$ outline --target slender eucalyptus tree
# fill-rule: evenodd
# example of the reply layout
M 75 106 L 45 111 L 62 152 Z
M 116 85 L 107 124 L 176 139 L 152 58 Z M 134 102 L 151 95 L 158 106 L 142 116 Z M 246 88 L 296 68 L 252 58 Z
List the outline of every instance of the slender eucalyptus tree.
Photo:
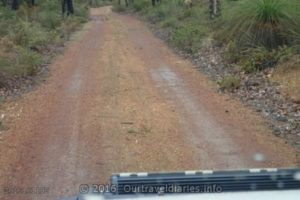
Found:
M 161 0 L 152 0 L 152 6 L 155 6 L 156 4 L 161 2 Z
M 62 0 L 62 10 L 63 16 L 66 12 L 68 16 L 72 14 L 74 14 L 73 0 Z
M 12 0 L 11 7 L 13 10 L 18 10 L 19 6 L 19 2 L 20 4 L 19 0 Z
M 221 5 L 220 0 L 209 0 L 210 18 L 213 18 L 211 19 L 218 17 L 221 13 Z

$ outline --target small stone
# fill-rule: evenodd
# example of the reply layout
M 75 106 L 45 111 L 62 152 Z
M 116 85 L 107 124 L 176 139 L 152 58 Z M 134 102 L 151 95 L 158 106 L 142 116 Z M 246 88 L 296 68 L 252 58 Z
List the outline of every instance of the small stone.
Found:
M 275 119 L 278 121 L 282 122 L 286 122 L 289 120 L 285 117 L 280 115 L 276 115 L 278 116 L 275 116 Z
M 274 133 L 276 136 L 280 136 L 281 134 L 281 129 L 276 127 L 275 129 L 274 127 Z

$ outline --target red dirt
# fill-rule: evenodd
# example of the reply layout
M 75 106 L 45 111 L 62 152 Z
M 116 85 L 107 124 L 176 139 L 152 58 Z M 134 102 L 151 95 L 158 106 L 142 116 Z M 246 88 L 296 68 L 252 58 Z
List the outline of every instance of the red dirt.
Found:
M 0 192 L 1 199 L 56 199 L 60 197 L 76 195 L 80 184 L 107 183 L 110 173 L 117 172 L 142 171 L 160 171 L 202 169 L 217 169 L 267 167 L 292 167 L 297 165 L 296 151 L 282 140 L 275 137 L 267 127 L 263 119 L 236 101 L 215 92 L 216 86 L 194 68 L 190 62 L 177 56 L 160 41 L 153 36 L 143 23 L 132 17 L 112 13 L 109 7 L 91 10 L 92 20 L 73 38 L 64 54 L 56 59 L 51 68 L 51 77 L 35 91 L 24 95 L 23 99 L 5 104 L 1 112 L 11 116 L 8 124 L 9 130 L 0 133 L 0 189 L 12 186 L 22 188 L 41 186 L 49 187 L 49 193 L 42 195 L 7 195 Z

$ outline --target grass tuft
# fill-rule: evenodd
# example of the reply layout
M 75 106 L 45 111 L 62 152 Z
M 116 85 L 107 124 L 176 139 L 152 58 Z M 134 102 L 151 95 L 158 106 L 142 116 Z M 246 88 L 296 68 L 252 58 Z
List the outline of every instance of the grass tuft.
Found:
M 218 82 L 219 85 L 222 90 L 225 90 L 232 91 L 238 88 L 239 88 L 240 84 L 240 79 L 238 77 L 231 75 L 227 75 L 229 76 L 226 76 L 219 81 Z

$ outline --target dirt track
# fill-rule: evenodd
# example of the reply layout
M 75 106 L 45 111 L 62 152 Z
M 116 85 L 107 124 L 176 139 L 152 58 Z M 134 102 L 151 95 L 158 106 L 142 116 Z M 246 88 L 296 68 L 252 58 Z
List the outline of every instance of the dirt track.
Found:
M 76 194 L 80 184 L 106 183 L 111 172 L 185 170 L 194 169 L 219 169 L 259 167 L 288 167 L 297 166 L 296 152 L 268 130 L 262 118 L 229 97 L 217 94 L 215 85 L 196 70 L 191 63 L 178 57 L 160 41 L 153 36 L 143 23 L 132 17 L 112 13 L 109 8 L 93 9 L 91 15 L 92 20 L 73 39 L 63 55 L 57 58 L 51 67 L 51 77 L 35 91 L 27 94 L 19 101 L 6 104 L 3 109 L 3 113 L 19 112 L 8 124 L 10 130 L 0 133 L 0 189 L 6 186 L 13 186 L 21 188 L 43 186 L 51 188 L 48 195 L 19 195 L 7 196 L 0 193 L 0 199 L 55 199 Z

